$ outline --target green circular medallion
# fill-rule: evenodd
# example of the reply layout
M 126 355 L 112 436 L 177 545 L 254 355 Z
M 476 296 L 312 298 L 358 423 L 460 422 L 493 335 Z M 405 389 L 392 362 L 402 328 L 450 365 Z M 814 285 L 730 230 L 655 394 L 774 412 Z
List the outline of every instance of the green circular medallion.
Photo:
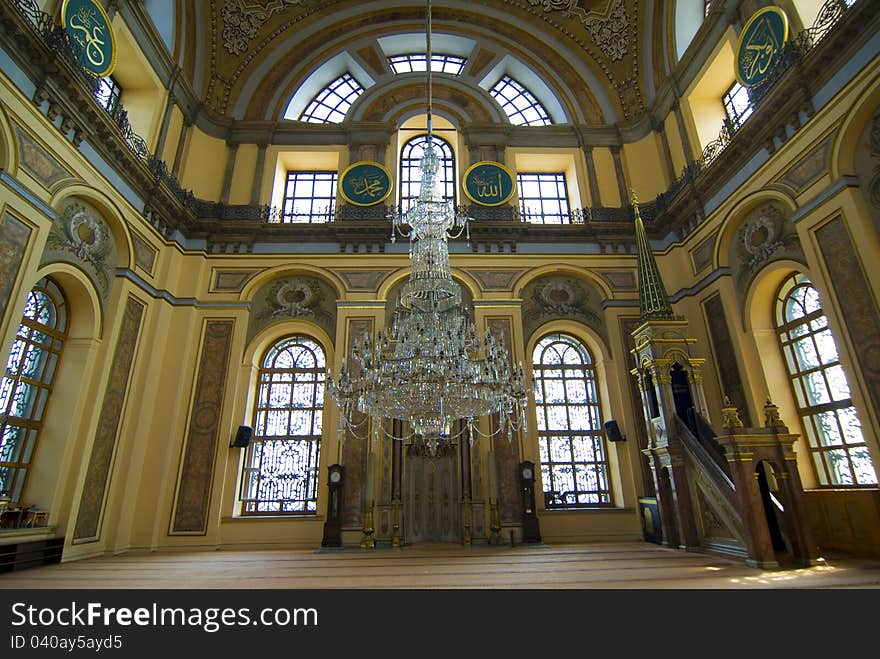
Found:
M 788 20 L 783 10 L 777 7 L 765 7 L 752 16 L 741 33 L 736 52 L 736 79 L 745 86 L 753 86 L 761 82 L 780 59 L 783 47 L 788 35 Z
M 382 202 L 390 196 L 392 189 L 392 182 L 390 172 L 380 163 L 368 161 L 360 161 L 349 166 L 340 177 L 340 189 L 342 197 L 349 203 L 359 206 L 371 206 Z
M 476 204 L 486 206 L 498 206 L 504 204 L 513 196 L 514 188 L 514 178 L 513 173 L 500 163 L 491 161 L 480 161 L 468 168 L 464 175 L 464 191 L 467 197 Z

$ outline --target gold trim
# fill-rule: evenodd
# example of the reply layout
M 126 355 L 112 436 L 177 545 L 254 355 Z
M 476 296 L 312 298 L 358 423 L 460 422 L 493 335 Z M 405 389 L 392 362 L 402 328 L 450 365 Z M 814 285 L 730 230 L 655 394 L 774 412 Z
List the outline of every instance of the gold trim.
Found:
M 781 8 L 774 6 L 769 6 L 761 9 L 754 13 L 743 28 L 740 33 L 735 51 L 735 62 L 734 71 L 736 79 L 739 83 L 747 87 L 752 86 L 752 83 L 748 83 L 741 79 L 739 63 L 743 39 L 752 25 L 754 21 L 764 14 L 770 12 L 778 14 L 782 20 L 784 29 L 783 40 L 783 44 L 788 40 L 789 32 L 789 24 L 787 16 Z
M 98 9 L 104 19 L 108 29 L 110 38 L 111 52 L 110 62 L 107 68 L 103 71 L 95 74 L 99 77 L 104 77 L 109 75 L 114 71 L 117 62 L 118 52 L 116 40 L 110 20 L 101 4 L 95 0 L 90 0 L 90 4 L 94 7 Z M 66 29 L 66 10 L 70 0 L 64 0 L 61 9 L 61 17 L 62 27 Z
M 463 175 L 462 180 L 462 188 L 466 197 L 475 203 L 482 206 L 491 207 L 499 206 L 508 202 L 513 196 L 516 189 L 516 178 L 514 172 L 501 163 L 494 161 L 479 161 L 470 166 Z M 467 178 L 471 171 L 479 166 L 488 164 L 496 166 L 503 170 L 511 178 L 511 191 L 502 201 L 489 204 L 478 200 L 471 196 L 467 188 Z
M 342 173 L 339 178 L 339 190 L 340 194 L 344 200 L 353 205 L 361 207 L 368 207 L 384 202 L 391 194 L 393 189 L 394 183 L 390 170 L 379 162 L 373 161 L 358 161 L 349 165 Z M 343 184 L 346 175 L 355 167 L 366 164 L 374 166 L 382 170 L 388 178 L 389 186 L 385 194 L 379 199 L 370 203 L 365 203 L 357 202 L 351 199 L 346 195 Z

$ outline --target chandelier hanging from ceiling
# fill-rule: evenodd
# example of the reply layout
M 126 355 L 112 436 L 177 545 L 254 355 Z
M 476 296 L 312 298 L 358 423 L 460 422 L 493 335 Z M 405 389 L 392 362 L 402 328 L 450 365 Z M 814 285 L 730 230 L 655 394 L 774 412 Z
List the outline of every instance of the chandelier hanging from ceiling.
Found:
M 427 2 L 426 28 L 427 48 L 427 146 L 420 161 L 420 193 L 410 208 L 392 216 L 392 243 L 397 232 L 410 241 L 411 272 L 398 297 L 390 326 L 386 331 L 360 337 L 352 349 L 348 364 L 344 363 L 336 379 L 328 372 L 327 393 L 340 409 L 340 429 L 355 427 L 353 416 L 358 412 L 372 419 L 374 433 L 378 433 L 384 419 L 398 419 L 408 422 L 413 435 L 421 438 L 432 452 L 443 442 L 456 438 L 451 432 L 456 421 L 465 420 L 473 439 L 475 418 L 498 413 L 501 421 L 496 431 L 506 428 L 510 437 L 514 428 L 524 427 L 527 398 L 522 366 L 513 367 L 508 351 L 488 331 L 481 338 L 476 332 L 471 312 L 463 305 L 460 285 L 452 279 L 447 239 L 459 237 L 467 231 L 470 218 L 457 213 L 451 200 L 444 200 L 438 178 L 441 163 L 434 147 L 432 131 L 431 2 Z

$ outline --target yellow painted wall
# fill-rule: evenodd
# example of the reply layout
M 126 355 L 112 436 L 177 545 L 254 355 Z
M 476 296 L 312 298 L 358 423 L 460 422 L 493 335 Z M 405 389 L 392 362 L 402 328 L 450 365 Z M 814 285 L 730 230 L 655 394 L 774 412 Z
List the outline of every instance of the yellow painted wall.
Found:
M 687 162 L 691 159 L 690 154 L 686 155 L 684 146 L 679 129 L 677 120 L 674 113 L 670 113 L 666 118 L 664 125 L 665 132 L 669 146 L 674 169 L 674 175 L 676 179 L 679 177 Z
M 84 158 L 0 72 L 0 100 L 4 113 L 35 132 L 50 152 L 81 179 L 83 187 L 106 196 L 117 210 L 121 231 L 136 231 L 160 252 L 149 288 L 119 276 L 93 330 L 70 337 L 45 423 L 46 441 L 41 443 L 28 497 L 48 507 L 60 533 L 71 534 L 122 320 L 120 314 L 129 293 L 147 304 L 120 427 L 100 541 L 66 548 L 65 559 L 137 549 L 239 546 L 318 546 L 322 518 L 257 520 L 236 518 L 240 452 L 225 445 L 239 424 L 248 420 L 254 385 L 252 368 L 246 363 L 247 294 L 210 292 L 212 268 L 273 269 L 278 273 L 309 271 L 334 280 L 333 269 L 405 269 L 407 254 L 272 254 L 209 255 L 168 242 Z M 748 395 L 756 410 L 768 390 L 782 407 L 782 417 L 798 433 L 799 423 L 766 310 L 772 306 L 773 273 L 762 273 L 766 286 L 756 285 L 747 309 L 738 299 L 725 272 L 710 282 L 706 271 L 694 275 L 688 252 L 715 230 L 723 231 L 751 197 L 779 187 L 773 183 L 828 133 L 843 122 L 876 77 L 876 67 L 864 73 L 786 143 L 696 230 L 656 257 L 669 292 L 682 294 L 674 309 L 690 318 L 695 354 L 708 358 L 706 389 L 711 414 L 717 423 L 722 393 L 712 373 L 714 368 L 700 301 L 720 291 Z M 168 527 L 190 411 L 204 320 L 219 317 L 235 319 L 235 327 L 221 418 L 207 535 L 185 538 L 168 536 Z M 608 306 L 603 319 L 610 335 L 599 363 L 604 417 L 622 420 L 631 440 L 608 448 L 619 511 L 541 512 L 542 534 L 550 541 L 636 538 L 640 522 L 632 499 L 641 492 L 634 424 L 643 422 L 639 411 L 629 412 L 625 347 L 619 334 L 618 315 L 635 313 L 633 291 L 607 290 L 606 299 L 629 306 Z M 880 270 L 873 267 L 880 244 L 861 190 L 849 184 L 824 194 L 843 178 L 827 174 L 801 193 L 797 205 L 805 209 L 797 224 L 810 273 L 822 291 L 832 291 L 814 231 L 830 218 L 842 215 L 875 296 L 880 304 Z M 0 327 L 3 357 L 7 356 L 28 289 L 41 273 L 50 272 L 62 282 L 73 313 L 82 314 L 94 302 L 72 268 L 39 266 L 51 219 L 7 183 L 0 180 L 0 208 L 20 218 L 34 231 Z M 453 268 L 518 269 L 524 278 L 553 271 L 582 272 L 635 268 L 633 255 L 560 254 L 550 251 L 538 254 L 453 254 Z M 620 205 L 613 159 L 608 148 L 596 148 L 594 154 L 602 200 L 588 200 L 583 163 L 578 150 L 508 152 L 506 161 L 516 167 L 563 167 L 582 203 Z M 182 167 L 182 183 L 204 198 L 218 200 L 226 166 L 226 144 L 194 128 Z M 298 146 L 270 148 L 261 189 L 267 204 L 287 169 L 343 168 L 349 156 L 345 145 L 318 149 Z M 877 412 L 870 407 L 869 385 L 860 374 L 835 292 L 824 299 L 869 445 L 879 465 Z M 660 190 L 661 146 L 650 136 L 624 148 L 624 162 L 630 181 L 642 198 L 650 198 Z M 478 321 L 505 313 L 512 317 L 515 355 L 526 356 L 515 289 L 477 292 L 477 298 L 493 302 L 480 308 Z M 245 144 L 238 149 L 230 202 L 248 203 L 258 147 Z M 691 92 L 693 116 L 714 95 L 716 57 Z M 320 474 L 340 455 L 332 409 L 325 418 L 326 435 Z M 8 174 L 33 197 L 50 204 L 53 194 L 22 168 Z M 163 157 L 171 165 L 182 123 L 180 112 L 174 109 Z M 675 166 L 684 166 L 674 116 L 665 121 Z M 340 312 L 336 343 L 344 346 L 346 314 L 364 316 L 363 308 Z M 803 482 L 809 487 L 815 484 L 801 442 L 798 453 Z M 379 293 L 342 291 L 342 301 L 368 301 Z M 536 457 L 536 444 L 526 436 L 522 447 L 524 456 Z M 319 511 L 326 508 L 326 488 L 321 483 Z M 488 444 L 476 444 L 485 466 Z M 342 351 L 336 350 L 329 359 L 338 364 Z M 765 324 L 755 322 L 759 309 Z
M 621 156 L 626 175 L 626 179 L 631 189 L 635 191 L 640 200 L 650 200 L 666 190 L 670 182 L 667 177 L 666 167 L 659 135 L 654 131 L 650 131 L 645 137 L 634 143 L 625 144 Z
M 134 132 L 142 137 L 151 151 L 155 148 L 167 94 L 157 75 L 139 47 L 120 14 L 116 13 L 112 25 L 117 45 L 117 66 L 112 74 L 122 89 L 121 100 L 128 114 L 128 118 Z
M 191 127 L 188 142 L 180 171 L 180 181 L 184 188 L 192 189 L 194 194 L 198 197 L 209 201 L 219 201 L 225 176 L 225 169 L 229 153 L 225 140 L 211 137 L 204 133 L 198 127 Z
M 720 41 L 694 81 L 684 93 L 682 108 L 692 144 L 698 145 L 701 150 L 710 142 L 716 139 L 723 125 L 725 115 L 722 100 L 723 95 L 735 80 L 734 57 L 737 39 L 733 29 L 729 28 L 725 34 L 725 38 Z
M 230 187 L 229 204 L 250 204 L 252 189 L 257 160 L 258 146 L 251 144 L 241 144 L 237 150 L 234 171 Z
M 616 207 L 621 205 L 621 201 L 613 157 L 609 148 L 594 148 L 593 155 L 601 201 L 601 205 L 605 207 Z
M 170 170 L 173 166 L 178 144 L 183 127 L 183 115 L 179 108 L 175 105 L 172 109 L 165 141 L 161 157 Z

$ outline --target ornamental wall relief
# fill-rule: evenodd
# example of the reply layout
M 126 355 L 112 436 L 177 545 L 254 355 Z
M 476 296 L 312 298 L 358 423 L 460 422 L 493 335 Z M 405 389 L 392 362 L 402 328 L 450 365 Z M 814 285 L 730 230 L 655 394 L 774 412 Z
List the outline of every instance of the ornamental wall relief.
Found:
M 555 276 L 541 277 L 524 287 L 522 295 L 523 301 L 522 311 L 524 336 L 530 337 L 538 327 L 552 320 L 567 319 L 574 320 L 589 326 L 605 337 L 605 329 L 601 304 L 601 294 L 587 283 L 573 277 Z
M 274 280 L 262 286 L 254 295 L 248 330 L 249 340 L 264 328 L 281 320 L 296 319 L 311 321 L 323 329 L 331 337 L 335 337 L 336 319 L 336 294 L 332 287 L 321 279 L 307 276 L 289 276 Z
M 729 261 L 734 272 L 734 280 L 741 300 L 757 272 L 767 264 L 778 260 L 789 259 L 804 263 L 805 260 L 796 229 L 781 204 L 770 202 L 753 210 L 741 221 L 729 248 Z
M 109 297 L 117 261 L 117 250 L 115 242 L 108 225 L 96 209 L 81 201 L 71 201 L 66 205 L 53 223 L 48 235 L 40 266 L 56 262 L 72 263 L 84 271 L 96 287 L 102 299 L 106 302 Z
M 880 231 L 880 111 L 878 111 L 863 131 L 858 141 L 855 162 L 856 171 L 861 188 L 865 196 L 874 226 Z

